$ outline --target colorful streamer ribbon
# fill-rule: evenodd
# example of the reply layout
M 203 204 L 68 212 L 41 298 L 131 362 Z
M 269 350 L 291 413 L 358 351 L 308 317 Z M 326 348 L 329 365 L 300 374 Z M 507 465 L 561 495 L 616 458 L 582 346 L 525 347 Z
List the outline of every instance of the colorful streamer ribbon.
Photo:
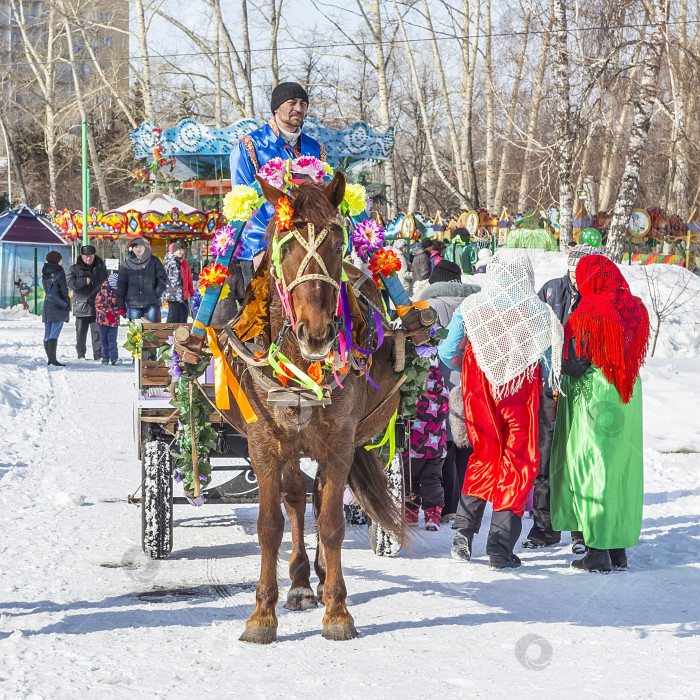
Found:
M 381 448 L 389 440 L 390 451 L 389 458 L 386 464 L 385 469 L 389 467 L 394 458 L 396 449 L 396 437 L 395 426 L 397 419 L 397 412 L 396 410 L 391 418 L 384 435 L 381 441 L 377 444 L 365 446 L 366 451 Z
M 228 390 L 230 389 L 246 423 L 253 423 L 258 419 L 242 389 L 221 351 L 219 347 L 216 335 L 212 328 L 208 326 L 206 330 L 209 347 L 214 359 L 215 383 L 215 400 L 217 408 L 224 410 L 230 409 Z

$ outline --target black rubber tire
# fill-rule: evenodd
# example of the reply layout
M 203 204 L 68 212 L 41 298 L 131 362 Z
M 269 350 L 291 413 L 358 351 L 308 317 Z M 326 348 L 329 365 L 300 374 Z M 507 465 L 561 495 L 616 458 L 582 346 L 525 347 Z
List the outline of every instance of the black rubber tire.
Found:
M 142 502 L 142 546 L 144 554 L 152 559 L 164 559 L 169 556 L 173 545 L 173 497 L 172 462 L 167 443 L 160 440 L 144 442 L 142 462 L 143 493 Z

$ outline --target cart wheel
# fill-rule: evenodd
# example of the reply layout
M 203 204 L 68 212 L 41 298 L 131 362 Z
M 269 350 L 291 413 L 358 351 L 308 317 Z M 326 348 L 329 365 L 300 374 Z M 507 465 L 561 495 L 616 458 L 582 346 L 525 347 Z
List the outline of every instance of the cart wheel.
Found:
M 378 556 L 396 557 L 401 549 L 401 544 L 392 533 L 384 529 L 377 523 L 370 520 L 368 531 L 370 545 L 374 553 Z M 400 505 L 402 512 L 404 505 L 404 483 L 401 458 L 397 453 L 386 470 L 388 481 L 388 486 L 393 500 Z
M 173 501 L 172 470 L 171 458 L 167 444 L 159 439 L 144 443 L 142 463 L 143 489 L 142 510 L 142 547 L 145 554 L 152 559 L 166 559 L 172 550 L 173 528 L 173 515 L 172 511 Z

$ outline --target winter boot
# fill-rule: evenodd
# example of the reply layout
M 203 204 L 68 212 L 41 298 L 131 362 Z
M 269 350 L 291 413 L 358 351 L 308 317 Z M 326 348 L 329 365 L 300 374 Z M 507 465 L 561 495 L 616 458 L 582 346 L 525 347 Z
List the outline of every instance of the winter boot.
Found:
M 426 530 L 431 531 L 435 531 L 439 530 L 442 510 L 444 506 L 436 506 L 424 510 L 425 526 Z
M 64 367 L 66 364 L 60 363 L 57 359 L 57 347 L 58 339 L 51 339 L 47 341 L 48 345 L 49 359 L 49 364 L 55 366 Z
M 507 569 L 513 569 L 521 566 L 521 560 L 516 555 L 511 553 L 510 555 L 494 554 L 489 555 L 489 568 L 500 570 Z
M 607 574 L 612 571 L 612 565 L 610 555 L 608 550 L 600 550 L 589 547 L 585 556 L 582 559 L 571 561 L 571 567 L 578 570 L 592 572 Z
M 475 534 L 467 530 L 458 530 L 455 534 L 453 538 L 451 550 L 451 557 L 456 560 L 466 562 L 470 561 L 472 550 L 472 544 L 474 535 Z
M 418 527 L 419 523 L 419 508 L 411 508 L 407 506 L 405 508 L 405 515 L 406 521 L 409 527 Z
M 120 358 L 117 358 L 110 361 L 113 366 L 116 365 L 121 364 L 122 360 Z M 104 363 L 104 360 L 103 361 Z
M 109 361 L 108 359 L 102 359 L 101 362 L 101 364 L 106 365 L 110 362 Z
M 530 549 L 535 549 L 559 545 L 561 538 L 561 533 L 556 531 L 546 529 L 533 525 L 526 539 L 522 543 L 523 548 Z
M 47 358 L 47 364 L 51 364 L 51 358 L 49 348 L 49 341 L 45 340 L 44 343 L 44 347 Z
M 611 563 L 613 570 L 618 571 L 624 571 L 628 570 L 628 565 L 626 552 L 624 548 L 619 549 L 612 549 L 608 550 L 610 555 Z
M 573 531 L 575 532 L 571 532 L 572 540 L 572 552 L 575 554 L 582 554 L 586 553 L 588 549 L 584 541 L 582 532 L 577 532 Z

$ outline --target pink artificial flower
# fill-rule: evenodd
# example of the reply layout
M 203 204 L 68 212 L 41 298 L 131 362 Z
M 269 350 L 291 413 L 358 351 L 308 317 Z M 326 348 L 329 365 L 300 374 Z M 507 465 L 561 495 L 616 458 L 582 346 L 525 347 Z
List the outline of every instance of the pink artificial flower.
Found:
M 293 174 L 305 175 L 311 178 L 313 182 L 320 183 L 324 181 L 326 174 L 325 167 L 321 161 L 311 156 L 302 156 L 292 161 L 290 169 Z
M 380 249 L 384 242 L 384 231 L 378 223 L 372 219 L 366 219 L 358 223 L 353 233 L 353 243 L 356 251 L 359 256 L 366 260 L 369 254 Z
M 210 249 L 211 255 L 216 258 L 225 254 L 227 250 L 234 240 L 236 231 L 233 227 L 227 225 L 215 231 Z
M 258 175 L 266 181 L 270 185 L 280 190 L 284 188 L 286 171 L 286 161 L 279 157 L 275 157 L 262 166 L 258 172 Z

